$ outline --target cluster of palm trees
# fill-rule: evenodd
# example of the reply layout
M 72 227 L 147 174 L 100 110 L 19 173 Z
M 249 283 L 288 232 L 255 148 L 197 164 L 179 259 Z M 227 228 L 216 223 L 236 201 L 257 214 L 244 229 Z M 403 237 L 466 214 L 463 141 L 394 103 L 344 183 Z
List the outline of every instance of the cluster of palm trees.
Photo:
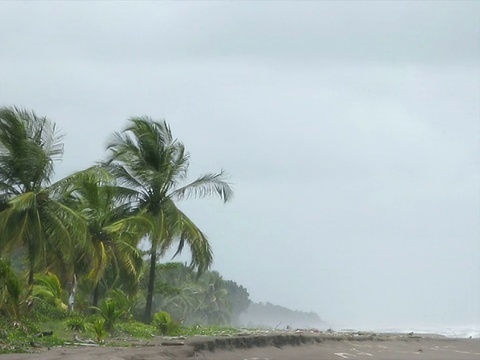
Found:
M 141 275 L 144 254 L 139 248 L 140 241 L 145 238 L 148 243 L 149 268 L 144 321 L 151 322 L 155 280 L 155 269 L 160 257 L 174 246 L 179 254 L 187 246 L 191 253 L 191 266 L 200 271 L 206 270 L 212 263 L 212 249 L 206 236 L 189 217 L 177 207 L 177 201 L 190 197 L 216 196 L 225 202 L 232 198 L 232 191 L 223 172 L 206 174 L 186 184 L 190 158 L 182 143 L 174 138 L 166 121 L 155 121 L 147 117 L 131 118 L 125 130 L 115 133 L 107 148 L 106 160 L 53 183 L 54 165 L 63 155 L 63 137 L 53 122 L 30 111 L 14 107 L 2 107 L 0 111 L 0 256 L 4 258 L 19 252 L 25 256 L 28 288 L 33 285 L 36 273 L 52 272 L 58 276 L 61 282 L 69 291 L 69 307 L 72 311 L 78 282 L 88 283 L 91 288 L 92 305 L 96 306 L 99 300 L 100 285 L 108 283 L 109 287 L 122 288 L 127 292 L 135 292 Z
M 166 263 L 157 267 L 157 273 L 160 279 L 155 298 L 161 309 L 168 312 L 171 316 L 186 325 L 195 325 L 199 324 L 212 325 L 222 325 L 239 324 L 237 315 L 246 310 L 250 303 L 248 291 L 243 287 L 230 280 L 224 280 L 217 271 L 207 271 L 198 277 L 192 269 L 180 263 Z

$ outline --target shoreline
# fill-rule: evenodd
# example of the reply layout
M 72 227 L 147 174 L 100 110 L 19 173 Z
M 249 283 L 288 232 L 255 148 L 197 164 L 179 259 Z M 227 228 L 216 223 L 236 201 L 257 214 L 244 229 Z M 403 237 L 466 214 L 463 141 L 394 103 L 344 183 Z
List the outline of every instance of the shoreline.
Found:
M 404 359 L 417 358 L 420 353 L 423 359 L 448 359 L 453 360 L 480 359 L 480 339 L 467 339 L 451 338 L 435 334 L 379 334 L 366 332 L 346 333 L 306 332 L 296 331 L 292 332 L 241 334 L 233 336 L 196 336 L 187 338 L 179 337 L 156 337 L 149 341 L 124 342 L 126 346 L 65 346 L 48 349 L 37 349 L 32 353 L 0 355 L 0 360 L 23 360 L 27 359 L 48 360 L 64 359 L 67 355 L 71 360 L 92 359 L 105 356 L 108 360 L 156 359 L 160 360 L 175 359 L 181 360 L 192 358 L 237 360 L 252 359 L 320 359 L 348 359 L 352 358 L 391 359 Z

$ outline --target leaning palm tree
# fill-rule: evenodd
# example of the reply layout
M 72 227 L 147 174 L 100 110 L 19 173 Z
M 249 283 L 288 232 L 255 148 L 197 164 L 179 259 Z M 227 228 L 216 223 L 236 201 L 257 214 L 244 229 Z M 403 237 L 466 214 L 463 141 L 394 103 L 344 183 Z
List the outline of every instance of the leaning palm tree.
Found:
M 191 266 L 201 271 L 207 269 L 212 261 L 212 250 L 204 233 L 196 226 L 194 222 L 177 207 L 175 201 L 194 196 L 202 197 L 216 195 L 226 202 L 232 197 L 232 191 L 228 183 L 224 181 L 224 172 L 203 175 L 192 182 L 182 186 L 181 184 L 186 180 L 189 163 L 189 156 L 182 143 L 173 138 L 170 128 L 165 121 L 156 122 L 147 117 L 131 118 L 130 123 L 121 133 L 115 133 L 113 139 L 107 148 L 110 152 L 109 158 L 106 164 L 121 184 L 137 191 L 134 206 L 148 215 L 153 225 L 148 237 L 150 244 L 150 265 L 144 319 L 147 323 L 151 321 L 155 279 L 155 270 L 158 256 L 162 256 L 173 244 L 178 244 L 177 255 L 187 245 L 190 249 L 192 258 Z
M 63 153 L 62 137 L 58 132 L 54 124 L 43 117 L 38 117 L 35 113 L 14 107 L 5 107 L 0 109 L 0 234 L 0 247 L 2 254 L 19 247 L 25 247 L 28 261 L 28 282 L 31 286 L 34 281 L 34 273 L 38 265 L 46 267 L 53 255 L 67 266 L 69 275 L 73 276 L 72 269 L 69 265 L 74 242 L 85 239 L 85 226 L 78 214 L 60 202 L 52 194 L 52 186 L 51 182 L 54 172 L 54 162 L 60 159 Z

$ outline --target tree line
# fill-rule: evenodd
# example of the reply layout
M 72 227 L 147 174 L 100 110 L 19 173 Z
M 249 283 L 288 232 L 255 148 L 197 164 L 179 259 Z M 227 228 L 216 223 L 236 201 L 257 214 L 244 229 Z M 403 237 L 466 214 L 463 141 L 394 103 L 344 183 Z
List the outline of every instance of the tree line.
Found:
M 207 173 L 187 183 L 190 157 L 182 143 L 174 137 L 167 122 L 144 117 L 130 118 L 125 129 L 114 133 L 106 148 L 105 158 L 92 166 L 54 182 L 55 165 L 63 155 L 63 137 L 55 123 L 28 110 L 15 107 L 2 107 L 0 112 L 0 288 L 2 299 L 0 310 L 3 314 L 16 318 L 33 306 L 40 285 L 56 298 L 55 293 L 66 291 L 68 300 L 59 302 L 71 312 L 80 311 L 85 304 L 95 307 L 113 290 L 122 291 L 128 299 L 138 298 L 140 290 L 144 290 L 144 302 L 141 317 L 147 323 L 151 321 L 154 303 L 190 323 L 197 321 L 216 322 L 238 315 L 231 308 L 234 299 L 227 301 L 229 295 L 236 292 L 240 303 L 249 301 L 246 289 L 222 279 L 218 273 L 207 271 L 212 263 L 213 255 L 211 246 L 206 236 L 192 219 L 178 208 L 178 202 L 191 197 L 216 197 L 225 202 L 232 198 L 233 192 L 224 172 Z M 172 265 L 169 272 L 158 262 L 166 252 L 173 249 L 176 255 L 186 248 L 190 249 L 191 261 L 188 265 Z M 142 251 L 139 246 L 141 240 L 148 242 L 148 250 Z M 25 271 L 25 277 L 18 276 L 18 271 Z
M 198 276 L 187 264 L 177 263 L 167 263 L 157 266 L 158 281 L 156 285 L 155 302 L 160 308 L 168 313 L 182 324 L 187 326 L 204 325 L 240 325 L 240 314 L 247 310 L 251 302 L 247 289 L 231 280 L 225 280 L 217 271 L 207 271 Z
M 273 304 L 268 302 L 264 303 L 253 303 L 253 301 L 241 315 L 241 321 L 250 327 L 257 327 L 288 328 L 292 329 L 299 328 L 303 329 L 320 327 L 324 325 L 318 314 L 311 312 L 307 312 L 296 310 L 292 310 L 282 306 Z

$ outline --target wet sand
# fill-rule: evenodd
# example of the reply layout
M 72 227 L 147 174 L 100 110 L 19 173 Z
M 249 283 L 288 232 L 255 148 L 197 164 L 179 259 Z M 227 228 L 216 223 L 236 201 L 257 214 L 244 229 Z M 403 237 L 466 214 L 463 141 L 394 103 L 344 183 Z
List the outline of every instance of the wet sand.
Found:
M 203 353 L 200 358 L 210 360 L 291 360 L 299 359 L 306 360 L 332 360 L 351 359 L 364 360 L 368 359 L 377 360 L 467 360 L 480 359 L 480 339 L 472 340 L 454 340 L 389 341 L 364 341 L 360 342 L 350 341 L 327 341 L 323 343 L 297 346 L 288 346 L 280 348 L 270 347 L 231 351 L 225 350 L 207 353 Z
M 61 359 L 78 360 L 86 359 L 119 360 L 146 360 L 155 359 L 159 360 L 176 359 L 181 360 L 192 359 L 221 360 L 293 360 L 297 359 L 314 360 L 346 359 L 409 360 L 413 359 L 432 360 L 469 360 L 480 359 L 480 339 L 454 339 L 438 337 L 397 335 L 353 336 L 337 335 L 294 335 L 241 336 L 226 338 L 190 338 L 177 344 L 184 343 L 184 345 L 171 345 L 178 342 L 170 342 L 168 347 L 162 339 L 140 344 L 134 344 L 130 347 L 112 347 L 108 346 L 94 347 L 81 346 L 77 347 L 69 346 L 50 349 L 38 349 L 36 353 L 26 354 L 12 354 L 0 355 L 0 360 L 57 360 Z

